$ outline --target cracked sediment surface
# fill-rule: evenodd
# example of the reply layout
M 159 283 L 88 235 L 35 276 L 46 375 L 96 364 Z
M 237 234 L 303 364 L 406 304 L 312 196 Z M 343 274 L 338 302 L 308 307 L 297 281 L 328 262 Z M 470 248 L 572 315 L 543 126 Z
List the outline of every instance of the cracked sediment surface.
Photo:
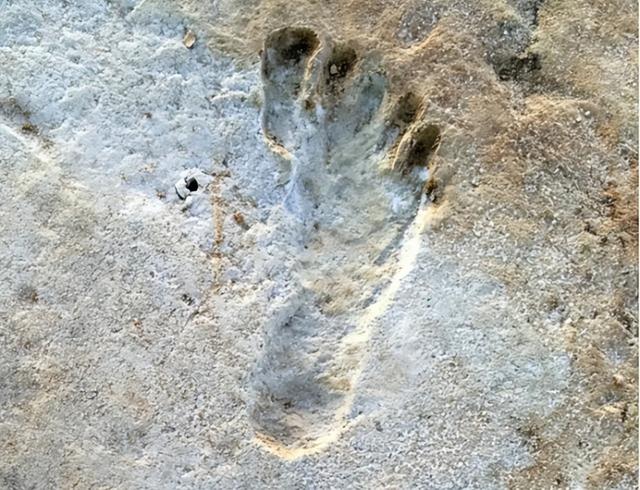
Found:
M 0 312 L 0 488 L 594 488 L 635 489 L 637 462 L 637 4 L 625 1 L 403 1 L 287 2 L 132 0 L 45 2 L 0 2 L 0 207 L 2 278 Z

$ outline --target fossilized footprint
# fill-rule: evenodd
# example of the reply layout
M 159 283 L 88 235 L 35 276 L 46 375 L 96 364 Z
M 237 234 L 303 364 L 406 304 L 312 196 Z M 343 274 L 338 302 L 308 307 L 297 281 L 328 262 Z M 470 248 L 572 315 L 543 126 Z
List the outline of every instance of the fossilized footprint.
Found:
M 268 36 L 261 56 L 265 99 L 262 128 L 272 148 L 291 162 L 286 207 L 300 221 L 302 230 L 298 276 L 300 291 L 297 311 L 284 322 L 267 330 L 263 350 L 251 378 L 250 418 L 260 441 L 272 451 L 284 457 L 295 457 L 320 449 L 340 431 L 348 412 L 363 352 L 345 341 L 364 328 L 363 318 L 380 299 L 398 267 L 398 255 L 407 229 L 419 209 L 429 162 L 440 140 L 438 127 L 419 121 L 424 113 L 421 100 L 411 93 L 390 101 L 385 77 L 372 60 L 360 59 L 355 45 L 330 43 L 310 29 L 296 27 L 277 30 Z

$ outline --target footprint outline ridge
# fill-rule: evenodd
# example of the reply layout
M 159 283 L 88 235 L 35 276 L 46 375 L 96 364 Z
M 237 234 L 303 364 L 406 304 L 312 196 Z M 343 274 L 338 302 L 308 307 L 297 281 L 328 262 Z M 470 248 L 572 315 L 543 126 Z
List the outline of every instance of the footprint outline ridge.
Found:
M 261 55 L 264 98 L 262 125 L 267 144 L 290 163 L 286 206 L 302 224 L 296 231 L 300 245 L 295 278 L 299 287 L 295 307 L 283 320 L 270 322 L 265 329 L 265 341 L 250 380 L 249 418 L 259 442 L 271 452 L 289 460 L 321 450 L 337 438 L 347 425 L 366 345 L 354 346 L 353 338 L 367 339 L 371 333 L 375 303 L 387 294 L 398 268 L 406 235 L 424 201 L 425 176 L 441 141 L 438 126 L 424 122 L 424 102 L 412 92 L 392 100 L 383 71 L 367 58 L 361 58 L 359 46 L 349 42 L 335 42 L 307 27 L 285 27 L 268 34 Z

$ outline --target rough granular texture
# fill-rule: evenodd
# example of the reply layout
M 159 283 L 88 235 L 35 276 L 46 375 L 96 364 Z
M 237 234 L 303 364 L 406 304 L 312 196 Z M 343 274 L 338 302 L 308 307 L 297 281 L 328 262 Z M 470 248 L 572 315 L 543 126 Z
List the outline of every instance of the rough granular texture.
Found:
M 240 488 L 637 489 L 638 425 L 638 5 L 630 0 L 377 0 L 315 1 L 89 0 L 81 2 L 0 1 L 0 228 L 0 280 L 0 488 Z

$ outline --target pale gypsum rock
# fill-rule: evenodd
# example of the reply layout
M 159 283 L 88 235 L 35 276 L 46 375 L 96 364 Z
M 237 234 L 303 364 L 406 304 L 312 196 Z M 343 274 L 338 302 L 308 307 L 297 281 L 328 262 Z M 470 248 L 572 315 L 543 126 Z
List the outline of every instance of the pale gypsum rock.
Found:
M 189 49 L 190 49 L 194 46 L 197 39 L 195 34 L 192 30 L 188 30 L 185 35 L 183 39 L 183 44 Z
M 183 177 L 176 182 L 175 187 L 176 192 L 179 197 L 184 200 L 192 193 L 203 190 L 212 181 L 212 177 L 203 173 L 203 172 L 197 169 L 190 169 L 185 172 Z

